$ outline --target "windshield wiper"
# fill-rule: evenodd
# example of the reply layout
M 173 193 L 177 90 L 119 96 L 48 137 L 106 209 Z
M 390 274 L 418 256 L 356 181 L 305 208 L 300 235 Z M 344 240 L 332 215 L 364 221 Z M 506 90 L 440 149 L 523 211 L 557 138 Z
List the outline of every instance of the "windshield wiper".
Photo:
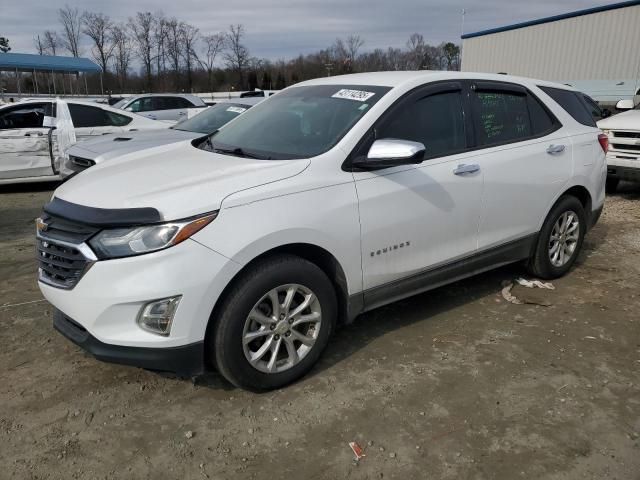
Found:
M 226 149 L 226 148 L 215 147 L 210 143 L 211 147 L 212 145 L 213 152 L 242 157 L 246 158 L 266 160 L 272 159 L 271 158 L 250 153 L 246 151 L 239 147 L 231 148 Z

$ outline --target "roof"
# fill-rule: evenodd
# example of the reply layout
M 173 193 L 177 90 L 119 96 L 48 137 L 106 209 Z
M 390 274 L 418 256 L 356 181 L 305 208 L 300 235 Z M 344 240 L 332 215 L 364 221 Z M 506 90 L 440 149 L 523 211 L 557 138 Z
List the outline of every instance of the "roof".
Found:
M 548 23 L 571 18 L 623 8 L 640 5 L 640 0 L 633 0 L 585 9 L 567 13 L 514 24 L 496 28 L 490 29 L 462 35 L 461 38 L 465 39 L 518 29 L 526 27 Z
M 570 90 L 575 90 L 573 87 L 559 83 L 517 76 L 491 73 L 448 71 L 439 71 L 420 70 L 416 71 L 391 71 L 360 73 L 318 78 L 298 83 L 287 88 L 295 88 L 303 86 L 320 85 L 326 85 L 379 86 L 407 88 L 412 88 L 418 85 L 439 81 L 472 80 L 487 80 L 518 83 L 526 86 L 541 85 Z
M 0 53 L 0 70 L 25 70 L 30 71 L 34 70 L 38 71 L 75 72 L 102 72 L 101 67 L 92 61 L 86 58 L 29 54 L 13 53 Z

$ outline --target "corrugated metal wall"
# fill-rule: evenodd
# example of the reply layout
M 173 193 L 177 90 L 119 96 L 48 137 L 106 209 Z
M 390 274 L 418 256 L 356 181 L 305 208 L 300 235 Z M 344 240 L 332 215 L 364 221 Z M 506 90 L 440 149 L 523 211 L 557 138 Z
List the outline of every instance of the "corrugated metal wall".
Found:
M 588 80 L 626 80 L 638 78 L 640 63 L 640 5 L 636 5 L 527 27 L 470 38 L 463 40 L 462 71 L 500 72 L 555 81 L 575 79 Z

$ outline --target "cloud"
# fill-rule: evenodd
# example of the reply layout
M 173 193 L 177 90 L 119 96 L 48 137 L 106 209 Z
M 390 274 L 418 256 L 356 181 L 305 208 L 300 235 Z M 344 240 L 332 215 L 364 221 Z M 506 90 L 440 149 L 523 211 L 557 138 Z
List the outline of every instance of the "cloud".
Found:
M 119 21 L 124 21 L 137 11 L 162 11 L 167 15 L 193 24 L 206 34 L 226 30 L 230 24 L 243 24 L 246 31 L 246 44 L 253 56 L 275 59 L 292 57 L 327 47 L 338 37 L 359 34 L 365 41 L 364 50 L 392 47 L 402 48 L 411 33 L 422 33 L 429 43 L 437 44 L 443 41 L 459 41 L 461 30 L 462 8 L 466 8 L 465 33 L 601 5 L 603 1 L 591 0 L 539 0 L 535 1 L 487 0 L 480 3 L 467 0 L 436 1 L 432 0 L 326 0 L 313 2 L 297 0 L 273 0 L 268 2 L 252 0 L 218 0 L 214 2 L 199 0 L 123 0 L 47 1 L 11 2 L 7 0 L 2 7 L 2 19 L 0 34 L 9 37 L 14 52 L 35 52 L 33 37 L 47 29 L 61 30 L 57 18 L 57 9 L 68 3 L 81 9 L 104 13 Z M 90 56 L 90 45 L 85 38 L 83 47 L 86 56 Z

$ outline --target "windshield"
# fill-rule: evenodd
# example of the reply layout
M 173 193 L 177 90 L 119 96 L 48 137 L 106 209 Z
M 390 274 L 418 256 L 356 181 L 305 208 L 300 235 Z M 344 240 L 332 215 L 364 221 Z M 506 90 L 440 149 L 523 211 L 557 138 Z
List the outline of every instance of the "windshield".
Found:
M 353 85 L 316 85 L 310 86 L 293 87 L 281 92 L 256 106 L 215 134 L 206 142 L 202 144 L 200 148 L 225 154 L 265 159 L 278 159 L 309 158 L 325 152 L 332 148 L 379 99 L 392 88 L 388 87 Z
M 120 100 L 111 106 L 114 108 L 121 109 L 129 99 L 125 98 Z
M 248 109 L 248 105 L 233 103 L 222 103 L 208 108 L 189 119 L 184 120 L 172 127 L 173 129 L 205 134 L 211 134 L 230 121 Z

